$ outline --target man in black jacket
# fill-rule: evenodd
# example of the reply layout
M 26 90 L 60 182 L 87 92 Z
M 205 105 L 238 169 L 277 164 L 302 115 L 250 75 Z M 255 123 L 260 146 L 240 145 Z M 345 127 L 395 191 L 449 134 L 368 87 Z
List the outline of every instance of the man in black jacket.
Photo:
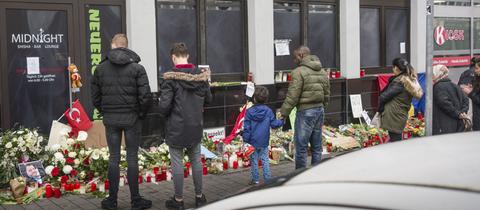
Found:
M 201 141 L 203 133 L 203 108 L 205 103 L 209 103 L 212 99 L 208 81 L 211 72 L 197 69 L 194 65 L 188 63 L 188 52 L 185 43 L 175 43 L 170 52 L 174 66 L 172 70 L 163 74 L 164 81 L 161 86 L 159 107 L 161 114 L 167 118 L 167 130 L 165 139 L 169 147 L 173 176 L 175 195 L 170 199 L 166 201 L 166 207 L 170 209 L 184 209 L 183 194 L 183 184 L 184 174 L 183 167 L 184 165 L 183 160 L 185 148 L 191 163 L 195 190 L 196 206 L 198 207 L 206 203 L 206 199 L 202 191 L 202 164 L 200 159 L 201 145 Z
M 128 182 L 131 195 L 131 199 L 132 209 L 147 209 L 152 206 L 152 202 L 141 197 L 139 192 L 138 179 L 139 170 L 138 163 L 138 150 L 141 140 L 141 120 L 146 114 L 149 107 L 152 102 L 152 98 L 147 75 L 143 66 L 139 64 L 140 58 L 136 53 L 128 49 L 128 38 L 123 34 L 118 34 L 113 37 L 111 45 L 112 49 L 104 60 L 97 67 L 92 80 L 92 97 L 95 108 L 103 115 L 103 123 L 105 124 L 107 141 L 110 155 L 109 162 L 108 178 L 110 182 L 109 197 L 103 200 L 101 204 L 103 209 L 117 209 L 117 196 L 119 184 L 119 177 L 120 173 L 119 169 L 122 134 L 124 131 L 127 154 L 128 172 Z

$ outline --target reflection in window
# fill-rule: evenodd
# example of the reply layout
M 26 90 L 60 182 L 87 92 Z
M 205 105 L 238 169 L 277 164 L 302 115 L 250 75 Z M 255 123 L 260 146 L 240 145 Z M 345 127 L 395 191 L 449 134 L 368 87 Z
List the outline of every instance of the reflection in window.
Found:
M 434 5 L 451 6 L 471 6 L 471 0 L 434 0 Z
M 336 63 L 336 54 L 337 50 L 336 41 L 337 36 L 336 19 L 336 11 L 334 5 L 309 4 L 308 23 L 308 44 L 313 54 L 319 57 L 324 67 L 334 68 L 337 67 Z
M 290 54 L 292 54 L 294 50 L 300 46 L 301 40 L 301 23 L 300 4 L 290 3 L 274 2 L 274 39 L 277 40 L 286 39 L 290 40 L 289 46 Z M 275 55 L 274 62 L 275 70 L 292 70 L 295 66 L 292 56 L 279 56 Z
M 408 43 L 409 32 L 408 25 L 408 10 L 404 9 L 386 9 L 385 11 L 386 43 L 386 59 L 385 64 L 390 65 L 395 58 L 399 57 L 403 58 L 408 59 L 408 51 L 409 47 L 407 43 Z
M 197 21 L 195 0 L 184 0 L 180 1 L 176 0 L 157 0 L 157 22 L 156 20 L 157 27 L 157 46 L 159 73 L 165 72 L 171 69 L 173 66 L 170 55 L 170 50 L 173 43 L 180 42 L 185 42 L 189 50 L 190 55 L 189 58 L 189 62 L 196 64 L 197 62 Z
M 473 31 L 474 31 L 473 35 L 474 41 L 474 49 L 479 49 L 480 51 L 480 18 L 476 18 L 475 20 L 474 18 L 474 27 Z
M 470 30 L 471 30 L 469 18 L 434 18 L 434 50 L 438 51 L 441 50 L 470 50 Z
M 218 0 L 207 0 L 206 23 L 207 31 L 206 35 L 207 39 L 207 62 L 215 74 L 222 73 L 240 73 L 244 72 L 244 42 L 243 38 L 244 32 L 244 19 L 241 10 L 241 2 L 237 0 L 236 1 Z
M 360 8 L 360 40 L 361 56 L 360 54 L 361 62 L 361 67 L 378 67 L 381 65 L 380 62 L 380 13 L 379 9 L 373 8 Z

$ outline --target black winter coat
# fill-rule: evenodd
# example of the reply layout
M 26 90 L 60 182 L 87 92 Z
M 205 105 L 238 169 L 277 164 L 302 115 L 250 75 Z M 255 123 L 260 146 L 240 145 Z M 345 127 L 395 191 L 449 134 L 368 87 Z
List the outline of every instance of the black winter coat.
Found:
M 125 48 L 117 48 L 111 50 L 103 61 L 96 68 L 92 81 L 92 98 L 94 106 L 103 116 L 103 121 L 105 125 L 130 126 L 136 122 L 138 118 L 145 116 L 152 102 L 152 98 L 148 78 L 145 70 L 143 66 L 139 64 L 141 58 L 134 52 Z
M 172 147 L 181 148 L 191 148 L 200 143 L 203 135 L 203 108 L 205 103 L 210 103 L 212 97 L 208 81 L 210 71 L 202 72 L 193 66 L 190 68 L 174 68 L 172 71 L 164 73 L 163 78 L 164 80 L 161 86 L 159 107 L 162 115 L 167 118 L 167 125 L 165 139 L 167 144 Z
M 467 113 L 469 109 L 469 100 L 458 86 L 453 83 L 450 79 L 444 78 L 437 82 L 433 87 L 433 135 L 442 134 L 460 132 L 464 131 L 464 125 L 463 121 L 459 117 L 460 113 Z
M 474 88 L 473 90 L 468 96 L 472 101 L 473 117 L 472 121 L 473 125 L 473 130 L 476 131 L 480 131 L 480 88 L 478 84 L 477 85 L 475 81 L 473 83 Z M 476 80 L 480 80 L 480 77 L 478 76 L 477 75 Z

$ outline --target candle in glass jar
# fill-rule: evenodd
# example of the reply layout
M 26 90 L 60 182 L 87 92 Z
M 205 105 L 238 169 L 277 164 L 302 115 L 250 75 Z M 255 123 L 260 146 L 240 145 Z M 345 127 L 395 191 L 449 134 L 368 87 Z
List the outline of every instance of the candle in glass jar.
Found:
M 122 187 L 125 185 L 125 179 L 122 177 L 120 177 L 119 182 L 119 186 Z
M 91 183 L 90 188 L 90 192 L 95 192 L 97 189 L 97 187 L 95 183 Z
M 101 192 L 105 192 L 105 187 L 104 183 L 100 182 L 98 185 L 99 191 Z
M 85 194 L 86 192 L 86 187 L 83 183 L 81 186 L 80 184 L 79 193 L 81 194 Z
M 52 186 L 48 184 L 48 185 L 45 186 L 45 192 L 46 190 L 45 194 L 46 199 L 47 198 L 51 198 L 54 194 L 52 187 Z
M 54 187 L 54 197 L 56 198 L 60 198 L 61 196 L 61 192 L 60 187 L 56 187 L 55 189 Z

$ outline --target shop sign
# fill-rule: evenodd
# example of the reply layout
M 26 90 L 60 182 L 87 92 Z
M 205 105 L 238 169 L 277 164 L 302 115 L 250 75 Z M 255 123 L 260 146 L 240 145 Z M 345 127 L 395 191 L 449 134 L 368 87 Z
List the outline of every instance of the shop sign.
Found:
M 471 56 L 457 56 L 455 57 L 437 57 L 433 58 L 433 65 L 444 65 L 448 67 L 461 66 L 466 66 L 470 65 Z
M 442 45 L 447 41 L 463 41 L 465 40 L 465 36 L 464 35 L 465 31 L 464 30 L 450 29 L 446 29 L 445 27 L 441 26 L 437 26 L 435 29 L 434 34 L 434 38 L 436 43 L 441 46 Z

